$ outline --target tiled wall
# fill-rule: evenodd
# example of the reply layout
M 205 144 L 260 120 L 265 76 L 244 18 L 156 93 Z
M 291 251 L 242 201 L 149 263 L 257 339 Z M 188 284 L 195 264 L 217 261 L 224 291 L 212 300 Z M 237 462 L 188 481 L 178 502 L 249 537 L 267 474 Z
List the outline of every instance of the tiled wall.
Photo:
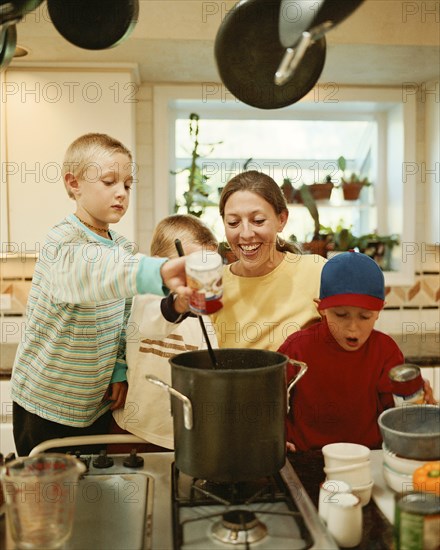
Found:
M 440 285 L 439 262 L 435 264 L 425 264 L 425 268 L 429 266 L 429 271 L 425 270 L 416 274 L 414 284 L 410 286 L 400 286 L 386 287 L 386 306 L 382 313 L 377 327 L 381 330 L 391 333 L 400 333 L 403 325 L 414 332 L 433 332 L 440 333 Z M 13 311 L 7 310 L 0 312 L 3 317 L 13 314 L 23 314 L 28 293 L 30 288 L 32 275 L 35 266 L 36 258 L 32 257 L 18 258 L 0 259 L 0 286 L 1 292 L 13 293 Z M 440 253 L 439 246 L 436 251 Z

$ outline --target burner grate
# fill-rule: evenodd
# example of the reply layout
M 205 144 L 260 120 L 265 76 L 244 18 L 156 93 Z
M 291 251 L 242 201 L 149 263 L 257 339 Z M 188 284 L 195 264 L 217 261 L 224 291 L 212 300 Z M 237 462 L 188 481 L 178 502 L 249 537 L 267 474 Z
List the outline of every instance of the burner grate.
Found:
M 301 515 L 292 499 L 288 489 L 278 474 L 253 481 L 228 484 L 215 483 L 191 477 L 181 472 L 173 464 L 172 471 L 173 528 L 174 549 L 198 548 L 197 543 L 201 544 L 200 548 L 227 548 L 234 544 L 235 548 L 250 548 L 256 542 L 259 548 L 310 548 L 312 541 Z M 236 516 L 240 518 L 239 525 L 231 526 L 229 520 Z M 292 538 L 297 541 L 298 546 L 291 546 Z M 199 541 L 199 533 L 206 538 Z M 251 518 L 243 523 L 243 518 Z M 284 540 L 287 546 L 282 546 Z

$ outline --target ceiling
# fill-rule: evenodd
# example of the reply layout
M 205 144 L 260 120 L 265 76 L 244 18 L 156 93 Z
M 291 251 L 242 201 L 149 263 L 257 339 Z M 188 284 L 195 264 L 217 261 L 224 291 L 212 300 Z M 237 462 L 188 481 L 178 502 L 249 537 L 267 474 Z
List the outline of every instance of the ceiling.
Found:
M 11 61 L 11 67 L 18 67 L 23 64 L 108 63 L 134 63 L 138 65 L 141 82 L 153 83 L 180 83 L 219 82 L 214 55 L 214 43 L 217 31 L 227 13 L 235 3 L 230 1 L 180 0 L 140 0 L 139 19 L 131 35 L 115 48 L 96 51 L 82 49 L 73 45 L 60 35 L 50 20 L 46 4 L 27 14 L 17 27 L 19 45 L 29 49 L 29 56 Z M 336 82 L 342 84 L 386 86 L 401 86 L 404 82 L 421 83 L 438 79 L 440 71 L 440 28 L 438 24 L 440 2 L 408 2 L 401 0 L 366 0 L 353 14 L 327 34 L 327 54 L 325 66 L 319 82 Z

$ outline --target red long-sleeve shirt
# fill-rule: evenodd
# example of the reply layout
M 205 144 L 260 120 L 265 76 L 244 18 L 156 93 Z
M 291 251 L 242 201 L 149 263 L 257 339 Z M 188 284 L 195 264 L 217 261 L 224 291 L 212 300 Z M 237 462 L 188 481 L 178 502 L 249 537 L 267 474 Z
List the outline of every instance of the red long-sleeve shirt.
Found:
M 382 411 L 394 405 L 388 373 L 393 366 L 404 363 L 404 357 L 394 340 L 386 334 L 373 330 L 368 340 L 358 351 L 345 351 L 332 336 L 325 320 L 303 330 L 292 334 L 277 351 L 294 359 L 305 362 L 308 366 L 308 370 L 302 379 L 294 386 L 291 398 L 291 408 L 286 422 L 287 440 L 295 444 L 297 450 L 304 450 L 320 448 L 329 443 L 344 441 L 363 444 L 371 448 L 379 448 L 382 441 L 377 419 Z M 297 370 L 288 363 L 287 376 L 288 382 Z

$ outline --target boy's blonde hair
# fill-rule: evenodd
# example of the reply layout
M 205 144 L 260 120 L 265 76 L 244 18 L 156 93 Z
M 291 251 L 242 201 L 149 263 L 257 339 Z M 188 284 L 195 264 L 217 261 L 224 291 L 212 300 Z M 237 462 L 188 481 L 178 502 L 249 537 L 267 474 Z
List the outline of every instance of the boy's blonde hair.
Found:
M 132 152 L 119 141 L 106 134 L 96 133 L 89 133 L 81 136 L 71 143 L 65 154 L 62 169 L 63 180 L 66 174 L 71 173 L 77 178 L 83 177 L 85 172 L 89 167 L 98 168 L 97 159 L 104 156 L 120 153 L 129 157 L 131 163 L 133 161 Z M 69 197 L 73 198 L 72 193 L 67 189 Z
M 176 256 L 175 238 L 181 241 L 184 252 L 186 243 L 196 243 L 204 247 L 215 249 L 218 247 L 218 242 L 212 231 L 199 219 L 192 215 L 175 214 L 165 218 L 158 223 L 153 234 L 150 250 L 151 256 L 171 257 Z

